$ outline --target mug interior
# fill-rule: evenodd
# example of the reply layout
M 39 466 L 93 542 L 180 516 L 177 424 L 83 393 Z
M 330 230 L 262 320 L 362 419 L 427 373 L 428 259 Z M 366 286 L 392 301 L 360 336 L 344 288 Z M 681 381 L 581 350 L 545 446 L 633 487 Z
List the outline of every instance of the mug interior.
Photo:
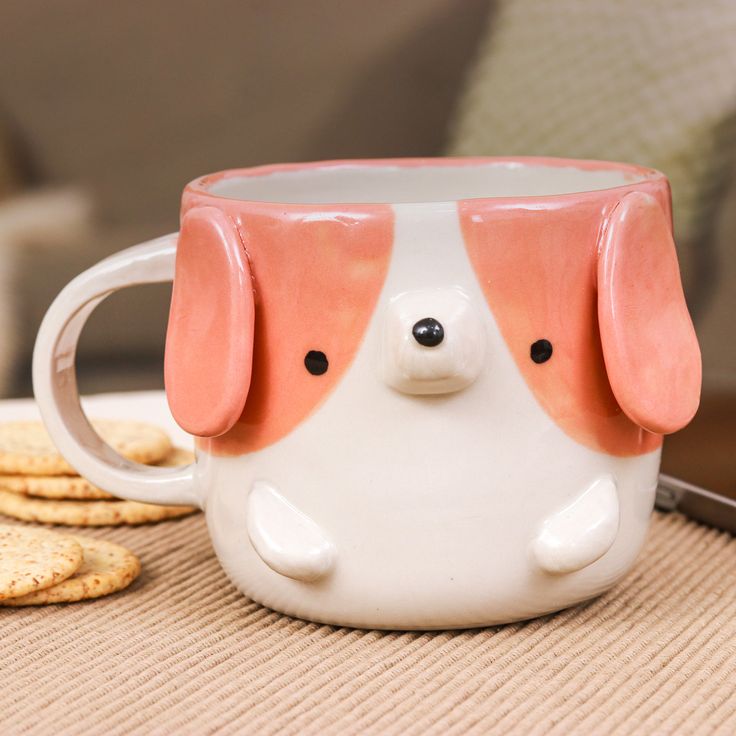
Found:
M 194 188 L 216 196 L 237 200 L 291 204 L 370 203 L 396 204 L 401 203 L 440 202 L 479 198 L 548 196 L 603 190 L 628 185 L 659 176 L 657 171 L 621 164 L 550 159 L 511 160 L 499 159 L 407 159 L 382 162 L 329 162 L 314 164 L 276 166 L 230 171 L 206 177 L 193 183 Z

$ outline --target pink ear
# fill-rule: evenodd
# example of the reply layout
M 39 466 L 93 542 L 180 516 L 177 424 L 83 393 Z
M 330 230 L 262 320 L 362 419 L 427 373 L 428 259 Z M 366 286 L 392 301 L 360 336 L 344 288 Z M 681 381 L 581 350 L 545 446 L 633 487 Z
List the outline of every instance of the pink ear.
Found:
M 213 206 L 191 209 L 183 218 L 177 248 L 175 275 L 166 343 L 165 366 L 165 383 L 169 406 L 178 424 L 189 433 L 202 437 L 215 437 L 230 429 L 242 413 L 250 386 L 253 348 L 254 300 L 250 268 L 237 230 L 227 215 Z
M 656 198 L 641 192 L 634 192 L 625 196 L 614 209 L 603 235 L 598 264 L 598 316 L 605 366 L 615 398 L 625 413 L 641 427 L 655 433 L 664 434 L 676 431 L 688 423 L 698 408 L 701 383 L 701 358 L 697 340 L 684 297 L 670 224 Z

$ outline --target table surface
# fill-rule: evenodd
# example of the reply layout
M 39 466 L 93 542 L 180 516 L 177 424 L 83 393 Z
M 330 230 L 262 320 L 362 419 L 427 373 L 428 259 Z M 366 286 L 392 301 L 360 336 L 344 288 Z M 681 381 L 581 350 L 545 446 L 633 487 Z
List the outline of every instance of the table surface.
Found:
M 506 626 L 454 632 L 386 632 L 346 629 L 304 622 L 267 610 L 238 593 L 218 566 L 209 542 L 203 515 L 148 526 L 79 530 L 85 534 L 117 541 L 140 555 L 144 573 L 127 591 L 95 601 L 26 609 L 0 609 L 0 728 L 6 734 L 199 734 L 220 733 L 347 734 L 353 733 L 642 734 L 736 733 L 736 540 L 675 515 L 655 515 L 645 549 L 633 571 L 615 589 L 593 601 L 547 617 Z M 91 415 L 150 419 L 168 427 L 180 442 L 187 440 L 169 419 L 161 394 L 95 397 L 86 404 Z M 31 417 L 35 408 L 27 402 L 0 402 L 0 419 Z

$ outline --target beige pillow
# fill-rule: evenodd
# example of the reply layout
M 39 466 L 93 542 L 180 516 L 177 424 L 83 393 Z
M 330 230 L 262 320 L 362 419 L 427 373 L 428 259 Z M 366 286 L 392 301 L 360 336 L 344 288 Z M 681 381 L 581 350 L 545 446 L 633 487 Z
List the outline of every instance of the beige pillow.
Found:
M 716 215 L 736 163 L 736 3 L 731 0 L 615 0 L 502 0 L 496 4 L 479 57 L 470 76 L 454 124 L 450 152 L 462 155 L 529 154 L 622 160 L 652 166 L 665 172 L 672 183 L 677 240 L 689 299 L 696 311 L 709 300 L 717 273 L 717 257 L 713 234 L 716 228 Z

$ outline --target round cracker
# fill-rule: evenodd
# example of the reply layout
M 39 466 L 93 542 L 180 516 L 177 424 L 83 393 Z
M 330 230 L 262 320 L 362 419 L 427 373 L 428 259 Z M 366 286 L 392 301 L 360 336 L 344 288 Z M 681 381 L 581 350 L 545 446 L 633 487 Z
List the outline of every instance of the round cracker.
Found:
M 160 461 L 154 464 L 160 467 L 177 467 L 187 465 L 195 462 L 195 454 L 189 450 L 177 447 L 173 447 L 169 453 Z
M 86 500 L 115 499 L 114 495 L 97 487 L 82 477 L 76 476 L 7 475 L 0 475 L 0 489 L 9 491 L 18 494 L 48 499 L 63 499 Z M 175 447 L 156 465 L 160 467 L 176 467 L 194 462 L 194 454 L 187 450 Z
M 0 605 L 14 606 L 37 605 L 76 601 L 101 597 L 125 589 L 140 573 L 140 561 L 132 552 L 122 546 L 105 541 L 83 537 L 74 537 L 83 551 L 84 560 L 78 570 L 68 578 L 50 587 L 18 597 L 0 601 Z
M 0 473 L 50 476 L 61 475 L 76 475 L 76 472 L 58 452 L 41 422 L 23 421 L 0 423 Z M 142 422 L 98 420 L 92 422 L 101 437 L 121 455 L 136 462 L 152 464 L 163 459 L 172 450 L 171 441 L 165 432 L 159 428 Z
M 196 507 L 186 506 L 167 506 L 120 500 L 85 501 L 40 499 L 20 495 L 0 489 L 0 513 L 25 521 L 74 526 L 93 526 L 134 525 L 174 518 L 190 514 L 196 511 Z
M 0 489 L 12 492 L 19 495 L 30 496 L 48 499 L 66 499 L 89 500 L 114 499 L 115 496 L 95 486 L 80 476 L 41 476 L 13 475 L 0 475 Z
M 0 600 L 21 596 L 55 585 L 72 575 L 82 565 L 83 553 L 80 544 L 71 536 L 42 529 L 4 525 L 0 526 Z

